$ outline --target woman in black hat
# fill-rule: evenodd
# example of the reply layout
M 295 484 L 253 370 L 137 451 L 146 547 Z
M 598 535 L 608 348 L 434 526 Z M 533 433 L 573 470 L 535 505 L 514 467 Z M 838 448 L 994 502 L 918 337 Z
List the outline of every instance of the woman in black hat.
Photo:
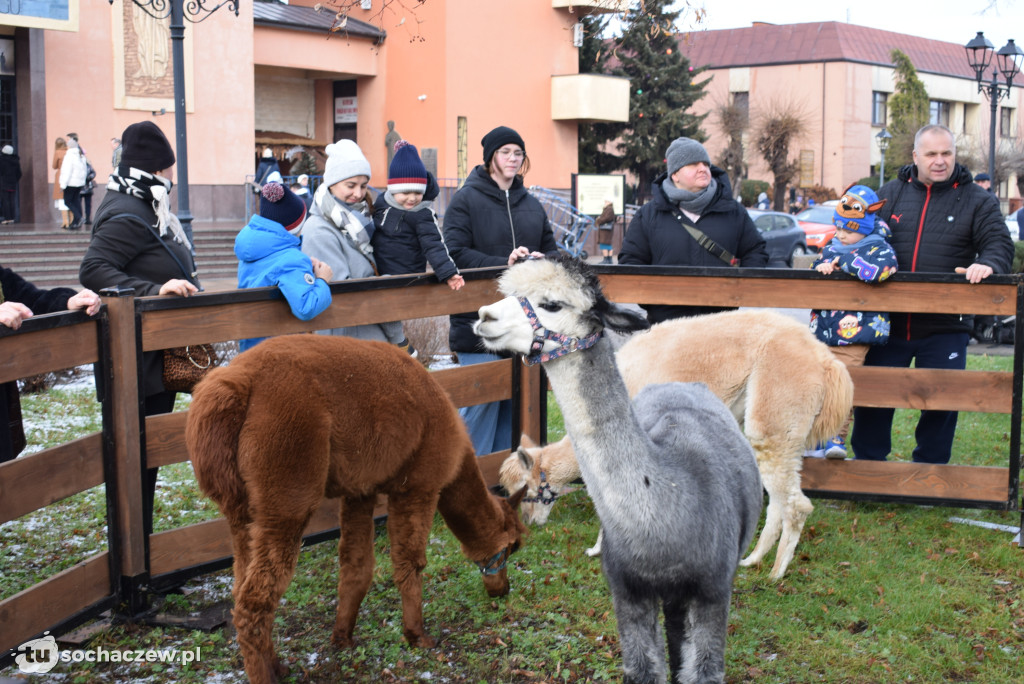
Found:
M 144 121 L 128 126 L 123 133 L 121 162 L 108 182 L 106 195 L 96 211 L 90 244 L 80 266 L 79 277 L 83 286 L 95 291 L 107 288 L 134 289 L 134 296 L 168 295 L 190 296 L 200 290 L 190 242 L 178 219 L 170 210 L 171 170 L 175 162 L 175 154 L 163 132 L 152 122 Z M 161 351 L 149 351 L 142 355 L 143 372 L 141 392 L 144 397 L 144 412 L 146 416 L 173 411 L 175 393 L 165 390 L 162 379 L 163 360 Z M 143 491 L 146 533 L 152 533 L 152 514 L 157 474 L 157 468 L 149 468 Z
M 520 257 L 555 255 L 558 251 L 553 231 L 541 203 L 528 192 L 523 179 L 530 166 L 524 141 L 514 129 L 501 125 L 486 134 L 482 140 L 484 164 L 475 167 L 462 187 L 453 196 L 444 215 L 444 240 L 458 269 L 511 265 Z M 478 455 L 511 448 L 511 399 L 460 409 Z M 502 357 L 483 348 L 471 328 L 478 315 L 471 313 L 450 316 L 449 345 L 462 365 L 489 362 Z

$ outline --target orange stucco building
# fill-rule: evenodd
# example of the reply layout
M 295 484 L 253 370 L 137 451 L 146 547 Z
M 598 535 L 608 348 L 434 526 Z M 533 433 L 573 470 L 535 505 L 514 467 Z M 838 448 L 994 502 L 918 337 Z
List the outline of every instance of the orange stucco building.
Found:
M 565 188 L 576 170 L 577 126 L 583 120 L 626 120 L 629 84 L 621 79 L 580 78 L 573 29 L 581 11 L 602 11 L 625 4 L 606 0 L 567 3 L 556 0 L 439 0 L 405 4 L 363 0 L 342 27 L 329 0 L 317 12 L 315 0 L 294 0 L 290 3 L 240 0 L 236 17 L 231 1 L 199 22 L 185 21 L 183 45 L 190 213 L 197 219 L 243 219 L 245 210 L 244 180 L 253 174 L 259 151 L 269 145 L 287 167 L 289 152 L 300 146 L 314 152 L 341 136 L 355 139 L 371 162 L 375 186 L 386 182 L 388 124 L 430 156 L 439 178 L 460 178 L 481 160 L 480 138 L 495 125 L 510 125 L 523 135 L 532 164 L 528 183 Z M 54 140 L 75 131 L 101 179 L 111 170 L 111 139 L 133 122 L 149 119 L 158 124 L 177 148 L 169 19 L 148 16 L 154 0 L 60 0 L 46 3 L 24 0 L 17 11 L 0 12 L 0 46 L 8 44 L 15 59 L 6 80 L 13 93 L 5 131 L 0 111 L 0 143 L 13 143 L 22 160 L 21 213 L 23 222 L 57 220 L 50 197 Z

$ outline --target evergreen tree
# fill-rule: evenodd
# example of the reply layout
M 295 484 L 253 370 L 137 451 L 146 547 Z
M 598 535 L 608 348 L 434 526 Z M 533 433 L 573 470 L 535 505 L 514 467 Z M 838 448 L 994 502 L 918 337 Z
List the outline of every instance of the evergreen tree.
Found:
M 689 112 L 693 104 L 705 94 L 703 84 L 694 84 L 692 79 L 704 70 L 695 70 L 679 50 L 674 25 L 681 11 L 671 9 L 672 0 L 647 0 L 632 7 L 625 17 L 626 27 L 616 42 L 616 56 L 620 63 L 613 73 L 630 78 L 630 117 L 628 123 L 608 125 L 617 140 L 617 149 L 626 167 L 637 177 L 639 193 L 649 194 L 651 182 L 664 168 L 664 154 L 671 141 L 682 136 L 702 141 L 707 138 L 699 128 L 704 116 L 696 116 Z
M 886 154 L 886 170 L 891 169 L 891 175 L 895 176 L 897 170 L 903 165 L 912 163 L 913 141 L 917 130 L 928 123 L 930 118 L 930 100 L 926 89 L 909 57 L 898 49 L 894 48 L 889 54 L 894 66 L 895 93 L 889 100 L 889 121 L 888 130 L 893 136 Z

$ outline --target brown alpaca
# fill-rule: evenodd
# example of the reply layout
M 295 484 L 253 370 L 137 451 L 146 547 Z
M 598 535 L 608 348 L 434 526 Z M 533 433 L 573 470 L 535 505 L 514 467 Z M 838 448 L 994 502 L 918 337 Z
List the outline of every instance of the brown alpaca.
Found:
M 268 339 L 213 372 L 195 389 L 186 427 L 186 442 L 200 488 L 216 502 L 230 525 L 234 554 L 234 623 L 248 678 L 256 683 L 274 682 L 285 673 L 271 641 L 274 612 L 296 568 L 302 531 L 323 498 L 341 497 L 338 604 L 332 640 L 338 647 L 350 647 L 358 609 L 371 583 L 374 561 L 372 515 L 379 493 L 388 496 L 388 525 L 395 582 L 402 597 L 404 636 L 411 646 L 432 647 L 435 641 L 423 631 L 421 572 L 426 564 L 425 550 L 435 510 L 439 511 L 468 557 L 480 566 L 486 591 L 491 597 L 508 594 L 507 559 L 518 547 L 524 528 L 515 509 L 525 490 L 506 500 L 489 493 L 461 418 L 438 383 L 423 366 L 393 345 L 340 337 L 293 335 Z

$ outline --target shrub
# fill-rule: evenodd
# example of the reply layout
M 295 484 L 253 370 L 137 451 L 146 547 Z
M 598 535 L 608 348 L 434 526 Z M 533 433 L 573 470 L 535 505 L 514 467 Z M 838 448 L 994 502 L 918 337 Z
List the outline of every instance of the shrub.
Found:
M 826 201 L 838 199 L 842 194 L 835 190 L 821 185 L 814 185 L 803 190 L 803 195 L 806 203 L 808 199 L 813 199 L 819 205 Z

